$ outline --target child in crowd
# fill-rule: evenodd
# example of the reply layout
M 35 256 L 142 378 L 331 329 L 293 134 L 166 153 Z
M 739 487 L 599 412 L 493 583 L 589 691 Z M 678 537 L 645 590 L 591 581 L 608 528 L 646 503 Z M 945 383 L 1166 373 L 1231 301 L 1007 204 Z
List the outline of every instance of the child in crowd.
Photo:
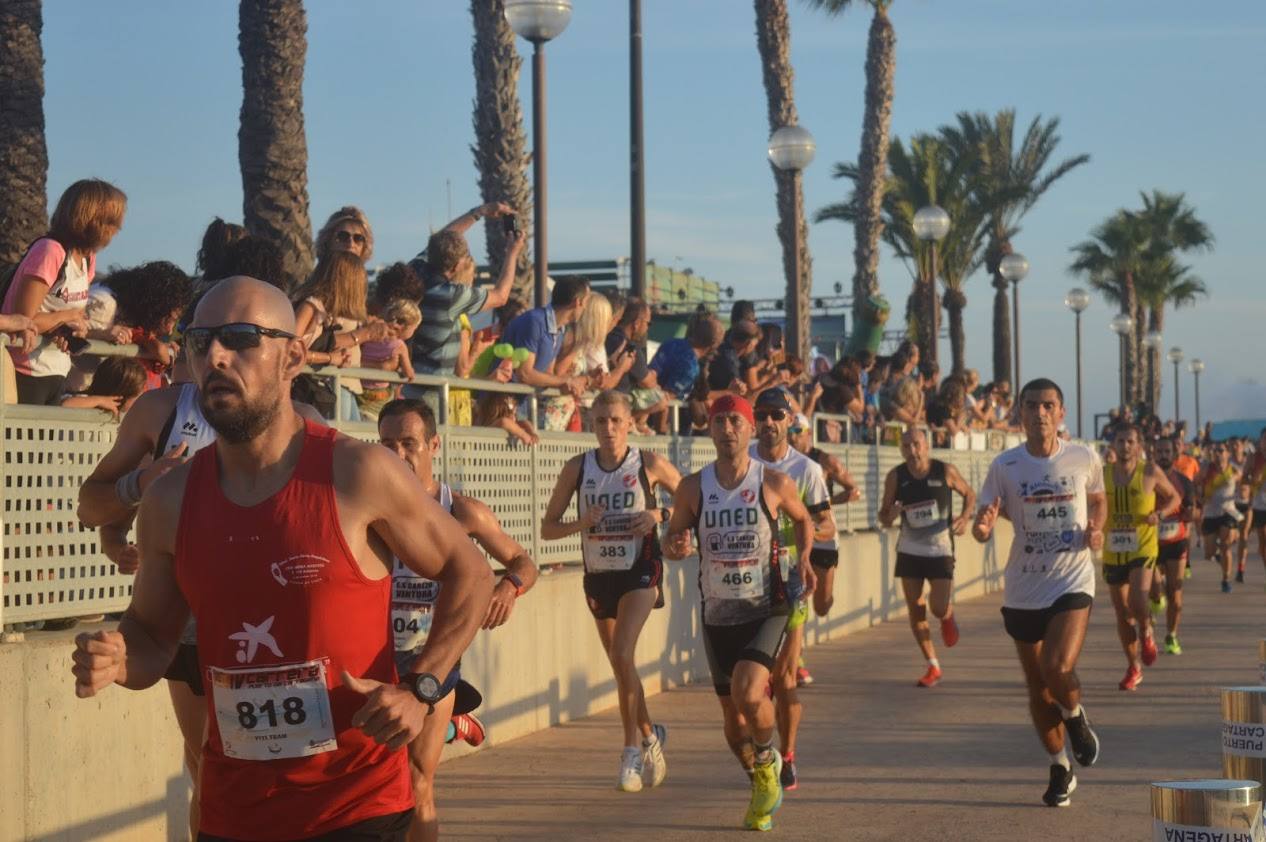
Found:
M 109 413 L 116 418 L 129 410 L 136 400 L 146 389 L 148 373 L 145 366 L 137 359 L 126 357 L 107 357 L 101 361 L 90 383 L 83 392 L 65 395 L 61 400 L 61 406 L 71 408 L 95 408 Z
M 378 369 L 395 372 L 411 380 L 414 375 L 408 344 L 421 323 L 422 317 L 419 307 L 410 300 L 396 299 L 387 304 L 380 314 L 391 331 L 387 339 L 366 341 L 361 347 L 361 366 L 365 368 Z M 357 399 L 362 415 L 375 420 L 381 408 L 390 400 L 398 396 L 400 389 L 398 384 L 382 381 L 365 381 L 361 395 Z

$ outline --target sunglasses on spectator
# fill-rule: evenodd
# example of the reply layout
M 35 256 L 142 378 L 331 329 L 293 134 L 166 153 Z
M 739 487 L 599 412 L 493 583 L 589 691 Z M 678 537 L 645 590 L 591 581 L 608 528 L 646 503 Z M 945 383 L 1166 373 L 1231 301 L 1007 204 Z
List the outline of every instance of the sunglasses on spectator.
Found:
M 344 230 L 336 231 L 335 237 L 339 242 L 344 243 L 353 242 L 358 245 L 362 245 L 366 242 L 366 238 L 364 234 L 348 232 Z
M 793 426 L 789 428 L 789 433 L 797 435 L 801 434 L 807 431 L 807 428 L 799 426 Z
M 775 409 L 773 410 L 756 410 L 753 415 L 757 421 L 762 421 L 771 420 L 780 422 L 786 419 L 787 415 L 786 411 L 781 409 Z
M 230 323 L 213 327 L 192 327 L 187 329 L 184 334 L 188 351 L 192 354 L 201 356 L 206 354 L 213 340 L 218 340 L 225 349 L 231 351 L 241 351 L 260 346 L 263 336 L 278 338 L 293 339 L 295 335 L 281 330 L 263 327 L 252 323 Z

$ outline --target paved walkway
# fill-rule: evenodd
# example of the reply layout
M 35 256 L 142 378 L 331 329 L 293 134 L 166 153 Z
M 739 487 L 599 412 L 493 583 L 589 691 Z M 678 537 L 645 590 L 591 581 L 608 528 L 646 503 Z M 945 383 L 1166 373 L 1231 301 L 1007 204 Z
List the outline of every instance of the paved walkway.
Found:
M 1049 761 L 1032 730 L 1014 649 L 1002 630 L 997 595 L 962 604 L 958 610 L 963 636 L 955 650 L 939 652 L 947 676 L 938 688 L 923 691 L 912 686 L 923 668 L 905 622 L 889 623 L 808 652 L 816 683 L 802 693 L 806 712 L 798 753 L 802 782 L 775 817 L 775 834 L 784 839 L 1105 840 L 1146 838 L 1150 832 L 1148 782 L 1159 779 L 1220 776 L 1219 686 L 1257 683 L 1257 640 L 1266 634 L 1266 600 L 1261 562 L 1252 559 L 1247 583 L 1228 596 L 1218 592 L 1218 574 L 1210 562 L 1200 562 L 1188 586 L 1182 657 L 1162 655 L 1136 693 L 1116 689 L 1125 667 L 1102 584 L 1080 670 L 1087 705 L 1102 741 L 1101 760 L 1093 769 L 1079 771 L 1079 787 L 1069 808 L 1054 810 L 1041 805 Z M 663 788 L 631 795 L 615 791 L 620 731 L 614 710 L 448 762 L 440 769 L 438 795 L 444 836 L 487 839 L 545 836 L 558 839 L 600 839 L 628 830 L 657 840 L 721 838 L 739 828 L 750 790 L 721 736 L 719 709 L 710 687 L 696 685 L 650 698 L 652 715 L 669 726 L 669 777 Z

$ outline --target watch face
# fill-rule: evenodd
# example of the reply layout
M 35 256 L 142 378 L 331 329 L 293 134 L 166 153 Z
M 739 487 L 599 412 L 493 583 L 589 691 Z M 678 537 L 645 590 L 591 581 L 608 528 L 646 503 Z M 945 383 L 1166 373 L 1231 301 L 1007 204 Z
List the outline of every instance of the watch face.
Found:
M 439 697 L 440 687 L 440 683 L 434 676 L 428 674 L 420 676 L 417 680 L 417 686 L 419 694 L 428 699 L 433 699 Z

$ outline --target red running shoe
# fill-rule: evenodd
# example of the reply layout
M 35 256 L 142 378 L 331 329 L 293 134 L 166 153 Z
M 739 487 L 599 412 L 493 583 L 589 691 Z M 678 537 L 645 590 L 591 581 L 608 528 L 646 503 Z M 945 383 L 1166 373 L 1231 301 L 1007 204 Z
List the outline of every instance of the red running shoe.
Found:
M 1119 689 L 1123 691 L 1132 691 L 1143 681 L 1143 674 L 1141 669 L 1135 665 L 1131 664 L 1124 677 L 1119 685 Z
M 952 614 L 941 622 L 940 628 L 943 642 L 947 648 L 952 647 L 959 641 L 960 633 L 954 615 Z
M 452 722 L 455 728 L 457 738 L 463 740 L 472 747 L 476 747 L 482 744 L 486 738 L 486 729 L 482 722 L 474 715 L 468 713 L 453 717 Z
M 939 667 L 935 666 L 929 665 L 925 675 L 916 682 L 916 687 L 930 688 L 938 684 L 942 676 L 942 672 Z
M 1153 635 L 1149 635 L 1142 640 L 1141 645 L 1141 660 L 1145 666 L 1150 666 L 1155 663 L 1158 655 L 1158 649 Z
M 804 687 L 813 684 L 814 679 L 808 668 L 802 665 L 797 668 L 796 677 L 798 687 Z

